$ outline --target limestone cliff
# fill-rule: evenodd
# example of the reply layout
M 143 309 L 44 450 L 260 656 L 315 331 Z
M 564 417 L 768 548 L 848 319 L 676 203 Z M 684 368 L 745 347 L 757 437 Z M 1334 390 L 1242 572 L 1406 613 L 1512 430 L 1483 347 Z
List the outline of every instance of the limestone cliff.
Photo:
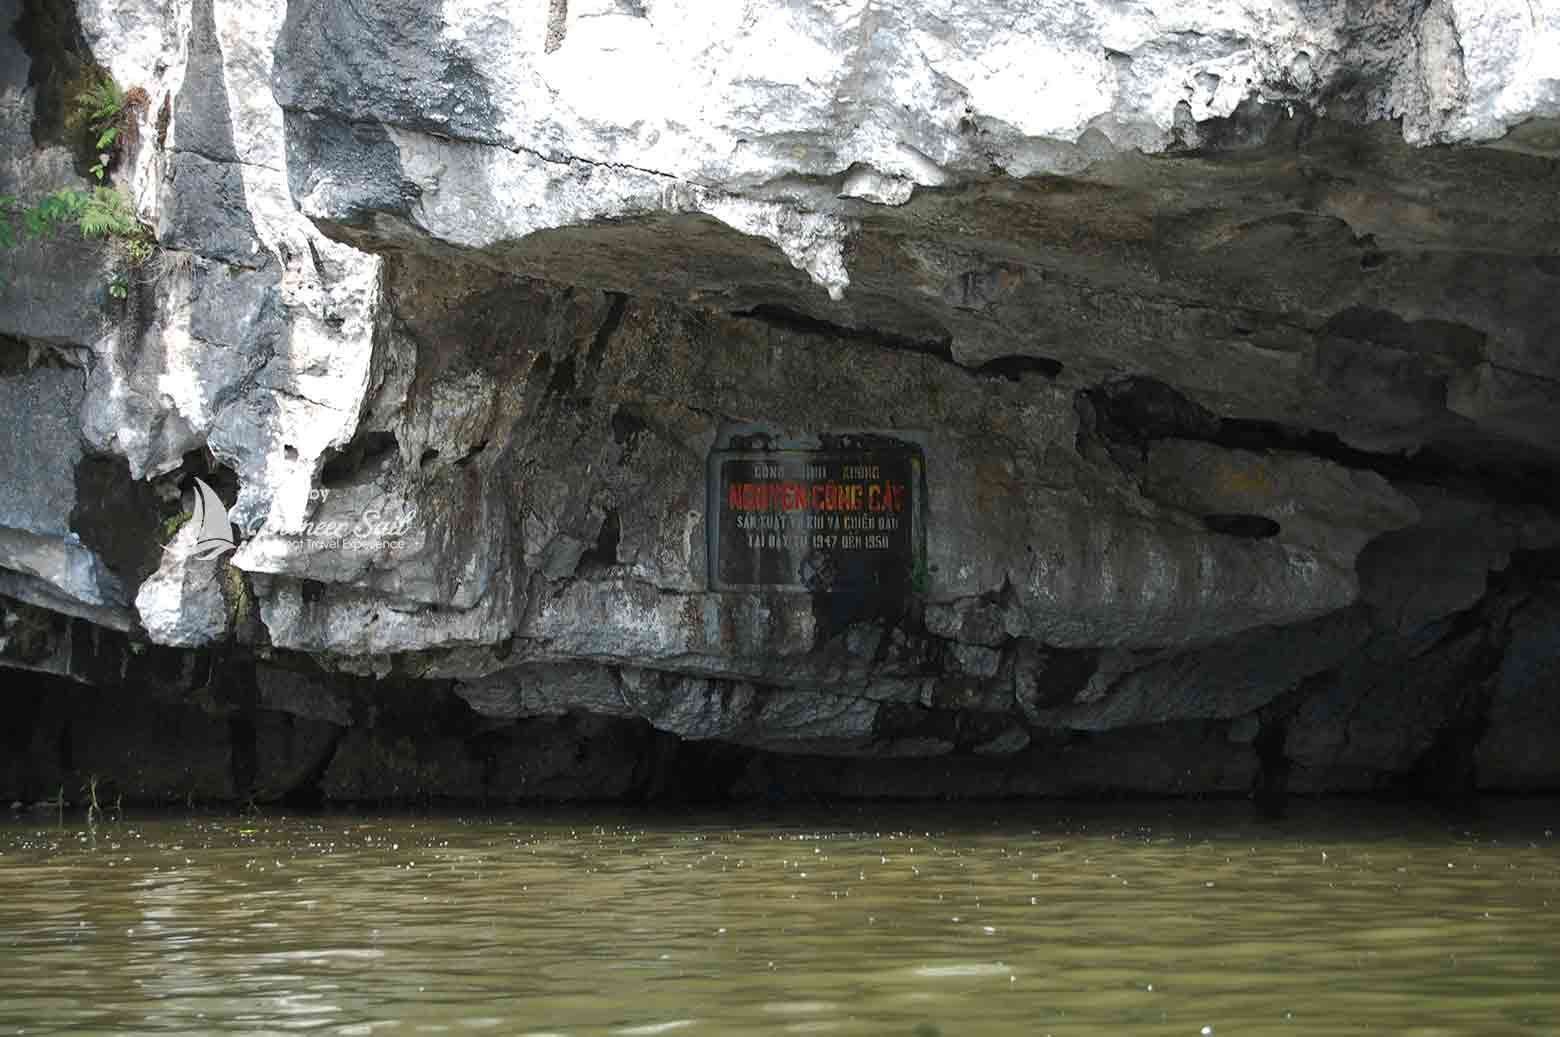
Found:
M 529 3 L 293 0 L 0 0 L 0 194 L 28 200 L 95 183 L 62 118 L 83 68 L 142 91 L 104 173 L 156 239 L 150 257 L 63 233 L 0 250 L 0 650 L 15 704 L 0 793 L 30 798 L 94 773 L 143 798 L 984 795 L 1518 789 L 1560 786 L 1560 78 L 1560 3 L 1257 0 L 1242 5 L 969 0 L 537 0 Z M 891 595 L 718 585 L 711 566 L 713 454 L 739 443 L 825 445 L 843 435 L 913 447 L 919 476 L 914 548 Z M 238 550 L 216 558 L 196 549 L 195 478 L 229 505 Z

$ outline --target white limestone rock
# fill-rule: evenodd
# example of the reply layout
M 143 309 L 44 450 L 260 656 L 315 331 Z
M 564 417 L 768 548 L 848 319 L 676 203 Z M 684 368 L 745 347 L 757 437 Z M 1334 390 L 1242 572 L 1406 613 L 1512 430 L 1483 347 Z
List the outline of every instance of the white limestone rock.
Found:
M 606 3 L 574 3 L 557 25 L 540 5 L 394 0 L 349 18 L 339 6 L 312 0 L 292 5 L 280 43 L 276 92 L 284 108 L 304 114 L 292 131 L 307 140 L 324 112 L 349 124 L 386 125 L 407 196 L 400 213 L 432 237 L 470 247 L 517 239 L 539 231 L 664 210 L 707 212 L 743 231 L 767 237 L 836 299 L 850 280 L 838 255 L 843 223 L 825 201 L 793 192 L 780 211 L 754 207 L 761 187 L 790 178 L 850 174 L 842 196 L 899 205 L 913 188 L 998 170 L 1013 176 L 1075 171 L 1081 162 L 1130 149 L 1164 151 L 1200 121 L 1228 117 L 1246 100 L 1298 105 L 1360 121 L 1401 118 L 1409 142 L 1490 140 L 1519 122 L 1560 112 L 1560 7 L 1505 0 L 1493 6 L 1439 0 L 1427 8 L 1388 0 L 1366 7 L 1299 7 L 1275 1 L 1237 6 L 1156 2 L 1126 8 L 1103 2 L 936 0 L 893 6 L 858 0 L 717 5 L 694 0 L 662 0 L 628 10 Z M 305 212 L 325 221 L 347 218 L 377 170 L 304 170 L 298 195 Z
M 140 86 L 151 96 L 138 147 L 121 173 L 143 219 L 158 226 L 163 253 L 155 267 L 157 306 L 140 337 L 114 336 L 97 344 L 83 422 L 89 439 L 96 447 L 125 455 L 136 478 L 177 468 L 185 452 L 204 444 L 239 473 L 240 493 L 233 517 L 242 528 L 295 528 L 303 522 L 315 474 L 326 451 L 351 439 L 368 381 L 377 308 L 380 261 L 324 237 L 295 208 L 289 192 L 281 111 L 270 94 L 274 43 L 286 12 L 282 0 L 254 4 L 211 0 L 179 0 L 165 7 L 123 0 L 87 0 L 77 8 L 94 55 L 124 87 Z M 162 144 L 152 123 L 165 101 L 171 114 Z
M 135 607 L 141 625 L 152 643 L 174 646 L 195 647 L 215 641 L 226 635 L 231 610 L 223 597 L 223 560 L 197 557 L 196 544 L 200 531 L 194 522 L 185 522 L 167 546 L 158 569 L 142 583 L 136 594 Z
M 860 167 L 848 172 L 840 192 L 840 197 L 861 199 L 883 205 L 896 206 L 908 202 L 914 191 L 915 183 L 906 177 L 896 176 L 886 176 L 868 167 Z

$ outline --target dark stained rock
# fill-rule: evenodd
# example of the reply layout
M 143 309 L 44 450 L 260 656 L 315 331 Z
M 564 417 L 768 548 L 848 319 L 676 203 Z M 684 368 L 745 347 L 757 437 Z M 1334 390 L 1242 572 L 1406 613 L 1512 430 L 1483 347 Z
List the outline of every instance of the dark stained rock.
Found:
M 1444 736 L 1469 723 L 1464 706 L 1479 694 L 1479 685 L 1488 677 L 1488 648 L 1491 632 L 1478 626 L 1445 624 L 1404 640 L 1377 639 L 1326 676 L 1308 683 L 1305 699 L 1287 722 L 1284 755 L 1294 764 L 1289 787 L 1294 791 L 1389 791 L 1401 785 Z
M 332 759 L 342 730 L 333 724 L 274 710 L 259 710 L 249 716 L 246 729 L 240 728 L 248 737 L 244 752 L 250 754 L 252 773 L 246 795 L 249 800 L 262 803 L 289 800 L 313 801 L 316 793 L 313 785 Z
M 495 739 L 486 774 L 486 796 L 497 802 L 606 800 L 619 801 L 651 798 L 667 790 L 654 784 L 667 778 L 657 771 L 667 750 L 675 752 L 676 740 L 667 735 L 658 737 L 648 727 L 584 714 L 574 714 L 522 722 L 501 741 Z
M 341 740 L 321 780 L 320 789 L 326 800 L 352 802 L 394 802 L 425 803 L 438 799 L 478 801 L 485 797 L 484 767 L 465 740 L 434 734 L 420 738 L 383 730 L 352 730 Z
M 1483 732 L 1475 754 L 1478 785 L 1485 789 L 1512 791 L 1551 790 L 1560 788 L 1560 755 L 1555 752 L 1560 735 L 1560 590 L 1551 585 L 1512 613 L 1503 660 L 1496 676 Z
M 1071 704 L 1037 712 L 1034 719 L 1047 726 L 1094 730 L 1161 723 L 1188 718 L 1231 719 L 1254 711 L 1297 687 L 1310 676 L 1338 666 L 1360 649 L 1371 632 L 1363 610 L 1351 609 L 1291 627 L 1250 631 L 1204 649 L 1160 661 L 1125 662 L 1105 684 L 1090 684 Z

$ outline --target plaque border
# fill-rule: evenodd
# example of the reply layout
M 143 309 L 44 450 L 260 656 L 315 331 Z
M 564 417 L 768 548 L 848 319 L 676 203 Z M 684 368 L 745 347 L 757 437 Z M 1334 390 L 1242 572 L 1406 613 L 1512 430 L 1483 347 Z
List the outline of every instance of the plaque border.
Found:
M 911 553 L 909 578 L 913 583 L 917 562 L 924 564 L 927 557 L 926 536 L 926 466 L 924 449 L 919 442 L 874 433 L 877 442 L 853 448 L 815 447 L 788 444 L 767 449 L 711 449 L 706 464 L 706 566 L 708 591 L 716 593 L 841 594 L 860 593 L 854 586 L 819 592 L 799 583 L 773 584 L 724 583 L 719 577 L 721 493 L 719 475 L 721 465 L 727 461 L 769 461 L 790 455 L 804 458 L 803 463 L 819 458 L 850 459 L 875 452 L 905 454 L 910 466 L 910 537 Z

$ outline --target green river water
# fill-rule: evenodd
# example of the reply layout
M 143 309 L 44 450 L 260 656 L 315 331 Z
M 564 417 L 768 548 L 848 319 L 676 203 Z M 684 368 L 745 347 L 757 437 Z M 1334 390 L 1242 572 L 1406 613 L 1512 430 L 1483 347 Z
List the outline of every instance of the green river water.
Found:
M 1245 805 L 1109 807 L 975 805 L 959 809 L 853 808 L 835 813 L 654 814 L 582 809 L 503 815 L 130 816 L 88 827 L 78 815 L 31 814 L 0 821 L 0 1035 L 124 1033 L 533 1034 L 893 1034 L 916 1037 L 998 1034 L 1560 1034 L 1560 803 L 1497 803 L 1471 822 L 1411 810 L 1302 804 L 1284 822 L 1258 822 Z

